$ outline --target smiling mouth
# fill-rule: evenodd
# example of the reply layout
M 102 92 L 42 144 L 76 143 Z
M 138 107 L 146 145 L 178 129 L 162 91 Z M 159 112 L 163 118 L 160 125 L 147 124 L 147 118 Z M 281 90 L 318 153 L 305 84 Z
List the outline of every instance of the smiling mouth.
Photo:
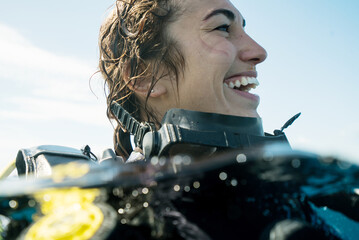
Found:
M 237 90 L 245 92 L 249 92 L 251 89 L 255 89 L 259 84 L 258 80 L 254 77 L 253 77 L 242 76 L 238 77 L 230 79 L 224 81 L 223 85 L 226 87 Z

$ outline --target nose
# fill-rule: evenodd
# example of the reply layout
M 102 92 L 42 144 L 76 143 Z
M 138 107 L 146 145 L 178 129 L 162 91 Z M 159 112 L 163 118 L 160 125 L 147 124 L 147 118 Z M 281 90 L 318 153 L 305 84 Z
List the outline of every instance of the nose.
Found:
M 267 54 L 266 50 L 255 41 L 248 35 L 245 33 L 241 36 L 239 40 L 239 57 L 242 61 L 250 63 L 253 65 L 256 65 L 262 62 L 267 58 Z

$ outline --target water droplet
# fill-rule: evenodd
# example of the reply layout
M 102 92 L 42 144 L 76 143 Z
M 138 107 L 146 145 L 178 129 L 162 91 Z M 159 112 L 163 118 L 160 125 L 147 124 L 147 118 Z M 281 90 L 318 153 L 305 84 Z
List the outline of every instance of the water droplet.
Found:
M 184 189 L 185 192 L 189 192 L 190 191 L 190 187 L 189 186 L 185 186 Z
M 142 191 L 143 194 L 147 194 L 149 191 L 149 189 L 147 188 L 143 188 Z
M 268 152 L 266 152 L 263 156 L 263 160 L 266 161 L 272 161 L 274 157 L 272 153 Z
M 184 165 L 190 165 L 192 160 L 191 161 L 191 157 L 186 155 L 182 157 L 184 158 L 182 160 Z
M 228 173 L 222 172 L 219 174 L 219 178 L 223 181 L 227 179 L 227 174 Z
M 10 200 L 9 202 L 9 206 L 14 209 L 18 207 L 18 202 L 15 200 Z
M 179 185 L 175 185 L 173 188 L 175 192 L 176 190 L 176 192 L 180 191 L 180 186 Z
M 236 158 L 237 162 L 240 163 L 244 163 L 248 160 L 247 159 L 246 155 L 242 154 L 238 154 Z
M 36 205 L 36 201 L 32 199 L 28 201 L 29 208 L 30 207 L 34 207 Z
M 159 162 L 159 160 L 157 156 L 155 156 L 151 158 L 151 164 L 153 165 L 157 165 Z
M 120 194 L 120 189 L 118 188 L 114 188 L 113 191 L 113 195 L 116 196 L 120 196 L 121 192 Z
M 143 205 L 144 208 L 147 208 L 149 206 L 148 202 L 144 202 Z
M 269 216 L 270 212 L 270 210 L 269 209 L 265 209 L 263 212 L 263 216 Z
M 352 165 L 351 163 L 343 161 L 337 161 L 337 163 L 338 167 L 344 170 L 349 169 Z
M 133 196 L 136 197 L 139 195 L 139 194 L 137 190 L 133 190 L 132 193 Z
M 148 186 L 153 187 L 153 186 L 157 186 L 157 182 L 153 180 L 151 180 L 148 185 Z
M 234 187 L 238 185 L 238 181 L 236 179 L 232 179 L 231 181 L 231 185 L 234 186 Z
M 43 197 L 43 199 L 45 202 L 49 202 L 51 200 L 51 196 L 49 194 L 45 194 Z
M 121 214 L 125 213 L 124 212 L 124 210 L 125 209 L 122 208 L 118 209 L 118 213 Z
M 359 195 L 359 188 L 355 188 L 354 191 L 355 194 Z
M 166 162 L 166 158 L 165 157 L 161 157 L 159 160 L 159 162 L 160 166 L 164 166 Z
M 193 183 L 193 187 L 197 189 L 200 187 L 200 182 L 196 181 Z
M 291 162 L 292 167 L 295 168 L 299 168 L 301 164 L 301 161 L 298 159 L 293 159 Z
M 182 157 L 180 155 L 176 155 L 175 157 L 174 155 L 173 162 L 175 165 L 180 165 L 182 162 Z
M 131 208 L 131 204 L 129 203 L 127 203 L 126 206 L 127 209 L 130 209 Z
M 322 207 L 323 210 L 325 211 L 329 208 L 326 206 Z
M 121 224 L 126 224 L 127 222 L 127 220 L 125 219 L 121 219 L 120 223 L 121 221 Z
M 325 156 L 327 157 L 320 157 L 319 160 L 324 163 L 326 164 L 330 164 L 334 162 L 335 160 L 335 158 L 330 156 Z

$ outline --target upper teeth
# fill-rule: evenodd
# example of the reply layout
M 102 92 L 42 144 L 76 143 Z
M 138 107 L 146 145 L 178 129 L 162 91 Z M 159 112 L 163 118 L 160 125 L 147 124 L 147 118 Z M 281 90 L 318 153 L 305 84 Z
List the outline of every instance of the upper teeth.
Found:
M 238 88 L 241 86 L 247 86 L 248 84 L 252 84 L 254 85 L 253 88 L 256 88 L 259 84 L 258 80 L 254 77 L 243 77 L 241 78 L 236 80 L 228 81 L 224 83 L 224 86 L 228 87 L 232 89 L 235 87 Z

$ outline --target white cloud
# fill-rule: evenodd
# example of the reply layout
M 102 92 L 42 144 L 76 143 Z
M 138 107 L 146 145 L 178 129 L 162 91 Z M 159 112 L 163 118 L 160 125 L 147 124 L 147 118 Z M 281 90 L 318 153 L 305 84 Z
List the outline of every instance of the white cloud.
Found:
M 57 55 L 32 45 L 18 33 L 14 30 L 0 23 L 0 69 L 0 79 L 4 87 L 0 88 L 0 100 L 5 107 L 1 107 L 0 114 L 2 118 L 24 117 L 28 120 L 45 120 L 57 118 L 86 122 L 92 124 L 104 124 L 104 118 L 96 116 L 95 112 L 104 112 L 105 102 L 104 94 L 100 90 L 95 93 L 99 96 L 99 100 L 91 92 L 89 84 L 89 79 L 96 70 L 96 67 L 92 67 L 80 60 L 70 57 Z M 97 77 L 93 83 L 98 85 L 102 85 Z M 84 116 L 95 116 L 90 118 L 84 118 Z
M 18 149 L 41 144 L 60 144 L 76 148 L 91 143 L 99 152 L 103 146 L 112 147 L 112 127 L 106 117 L 106 101 L 103 91 L 103 81 L 98 74 L 91 82 L 97 97 L 92 93 L 89 85 L 92 74 L 96 71 L 97 59 L 93 59 L 93 66 L 85 61 L 69 56 L 60 56 L 35 46 L 14 29 L 0 23 L 0 149 L 2 153 L 2 159 L 0 159 L 0 168 L 9 160 L 14 158 Z
M 0 23 L 0 32 L 1 36 L 0 43 L 0 50 L 1 54 L 0 61 L 13 69 L 17 68 L 17 70 L 23 69 L 27 70 L 29 69 L 42 72 L 42 73 L 67 75 L 68 76 L 73 76 L 82 77 L 90 73 L 95 70 L 78 60 L 67 56 L 59 56 L 37 47 L 33 45 L 29 42 L 15 30 Z M 46 80 L 44 79 L 38 79 L 41 82 Z
M 23 36 L 14 29 L 4 24 L 0 23 L 0 34 L 1 32 L 3 36 L 0 40 L 1 42 L 7 44 L 17 44 L 25 46 L 30 44 Z M 3 34 L 7 34 L 5 35 L 3 35 Z

